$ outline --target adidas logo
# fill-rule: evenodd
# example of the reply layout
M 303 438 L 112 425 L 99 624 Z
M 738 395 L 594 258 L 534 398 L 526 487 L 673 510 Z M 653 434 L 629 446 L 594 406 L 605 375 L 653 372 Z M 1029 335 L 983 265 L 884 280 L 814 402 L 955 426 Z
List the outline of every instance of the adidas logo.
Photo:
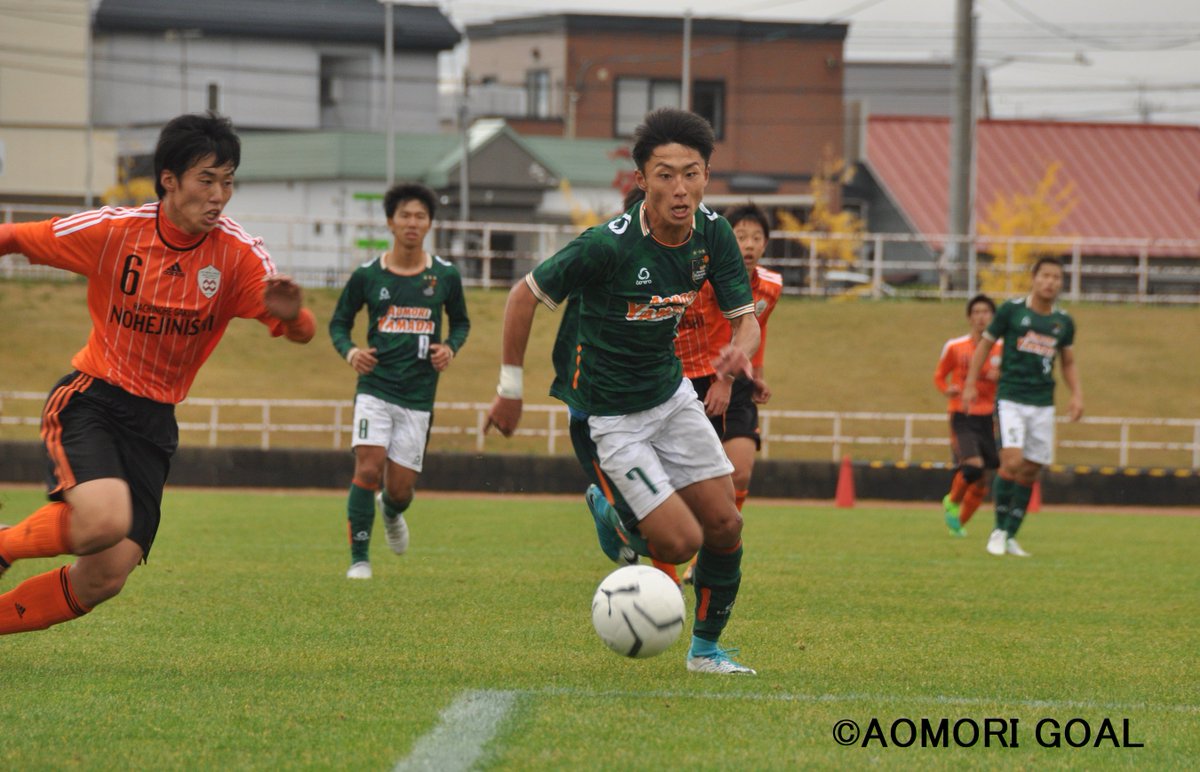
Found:
M 184 271 L 180 267 L 178 263 L 175 263 L 165 271 L 164 275 L 175 277 L 185 277 L 186 275 Z
M 26 612 L 26 608 L 19 604 L 20 603 L 15 603 L 14 605 L 17 612 L 19 618 L 23 618 L 24 613 Z

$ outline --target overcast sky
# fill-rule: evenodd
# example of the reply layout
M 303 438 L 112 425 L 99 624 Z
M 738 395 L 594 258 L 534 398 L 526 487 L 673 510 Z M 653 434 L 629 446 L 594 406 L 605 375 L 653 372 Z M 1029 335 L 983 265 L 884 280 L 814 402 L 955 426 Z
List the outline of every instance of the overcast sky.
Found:
M 991 70 L 993 116 L 1108 121 L 1129 121 L 1147 117 L 1157 123 L 1200 124 L 1200 0 L 973 0 L 979 23 L 979 61 Z M 553 0 L 442 0 L 441 6 L 457 24 L 480 23 L 495 18 L 562 12 L 681 16 L 689 8 L 694 16 L 806 22 L 846 22 L 851 26 L 845 50 L 850 60 L 949 60 L 953 51 L 956 0 L 665 0 L 652 4 L 639 0 L 557 2 Z

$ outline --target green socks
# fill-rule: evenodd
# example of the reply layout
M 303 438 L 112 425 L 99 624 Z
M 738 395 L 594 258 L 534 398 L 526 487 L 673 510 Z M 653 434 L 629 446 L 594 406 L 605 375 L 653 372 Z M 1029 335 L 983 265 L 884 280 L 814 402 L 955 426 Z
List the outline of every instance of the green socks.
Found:
M 359 562 L 368 561 L 369 547 L 372 529 L 375 518 L 375 511 L 374 492 L 352 483 L 349 490 L 347 508 L 351 554 L 351 562 Z
M 695 620 L 693 630 L 694 638 L 716 642 L 727 623 L 738 592 L 741 576 L 740 567 L 743 551 L 740 541 L 735 550 L 728 552 L 714 551 L 705 546 L 701 547 L 695 569 L 694 579 L 696 598 Z
M 1012 498 L 1017 487 L 1015 481 L 998 475 L 993 486 L 995 522 L 995 529 L 1006 530 L 1007 528 Z
M 1032 493 L 1032 487 L 1018 484 L 1012 483 L 1013 491 L 1005 529 L 1010 538 L 1015 536 L 1022 524 Z
M 382 494 L 381 501 L 383 514 L 390 519 L 394 519 L 404 513 L 411 505 L 412 499 L 402 502 L 398 502 L 392 499 L 385 490 Z

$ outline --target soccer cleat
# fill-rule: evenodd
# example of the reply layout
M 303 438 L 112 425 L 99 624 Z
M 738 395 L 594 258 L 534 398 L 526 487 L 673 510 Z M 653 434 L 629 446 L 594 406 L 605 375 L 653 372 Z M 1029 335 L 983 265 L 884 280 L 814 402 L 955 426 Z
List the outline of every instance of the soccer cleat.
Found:
M 988 540 L 986 549 L 989 554 L 1000 556 L 1005 555 L 1007 535 L 1005 531 L 1001 529 L 994 529 L 991 533 Z
M 638 565 L 639 561 L 639 556 L 635 550 L 631 547 L 623 544 L 619 550 L 617 563 L 622 566 Z
M 1014 538 L 1007 538 L 1005 545 L 1005 549 L 1007 554 L 1019 557 L 1032 557 L 1031 553 L 1024 550 Z
M 693 656 L 690 651 L 687 660 L 687 668 L 689 672 L 696 672 L 726 674 L 737 674 L 756 675 L 756 671 L 733 660 L 729 655 L 738 651 L 737 649 L 724 649 L 718 648 L 714 653 Z
M 960 522 L 960 509 L 959 505 L 951 500 L 948 493 L 942 500 L 944 511 L 944 520 L 951 534 L 960 537 L 964 537 L 967 535 Z
M 372 579 L 372 571 L 370 563 L 365 561 L 360 561 L 352 564 L 345 575 L 349 579 Z
M 607 511 L 610 506 L 598 486 L 591 484 L 585 492 L 585 500 L 594 520 L 600 548 L 609 559 L 621 565 L 630 565 L 636 562 L 636 553 L 632 554 L 635 560 L 629 561 L 623 553 L 623 545 L 608 516 Z M 633 549 L 629 549 L 629 553 L 633 553 Z
M 402 513 L 394 518 L 388 516 L 382 502 L 382 491 L 376 495 L 376 502 L 382 516 L 387 544 L 395 554 L 400 555 L 405 553 L 409 544 L 409 529 Z

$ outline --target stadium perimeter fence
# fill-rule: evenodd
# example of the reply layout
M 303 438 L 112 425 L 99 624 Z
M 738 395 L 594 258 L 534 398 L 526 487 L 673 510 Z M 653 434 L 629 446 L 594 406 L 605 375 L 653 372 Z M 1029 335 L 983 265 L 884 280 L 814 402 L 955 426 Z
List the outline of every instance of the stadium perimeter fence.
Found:
M 1060 256 L 1065 265 L 1064 299 L 1075 301 L 1200 304 L 1200 239 L 1037 237 L 956 237 L 938 234 L 859 233 L 837 234 L 777 230 L 771 232 L 771 250 L 762 263 L 783 273 L 785 294 L 815 297 L 851 295 L 878 299 L 890 297 L 958 299 L 974 295 L 988 276 L 991 292 L 1006 296 L 1016 293 L 1030 253 Z M 279 269 L 309 287 L 342 287 L 352 270 L 388 246 L 391 236 L 379 218 L 325 218 L 239 213 L 234 217 L 250 232 L 262 237 Z M 436 221 L 428 248 L 459 266 L 467 286 L 490 288 L 507 286 L 578 234 L 580 227 L 566 224 Z M 27 263 L 21 256 L 0 256 L 0 278 L 66 278 L 70 274 Z M 29 204 L 0 204 L 0 223 L 71 214 L 64 208 Z
M 836 462 L 844 456 L 908 464 L 943 463 L 950 456 L 946 413 L 839 412 L 761 409 L 761 458 Z M 178 419 L 183 441 L 194 446 L 278 448 L 349 449 L 353 428 L 353 402 L 348 400 L 328 400 L 190 397 L 178 406 Z M 1058 418 L 1058 463 L 1068 465 L 1200 470 L 1200 418 L 1086 417 L 1074 423 Z M 522 452 L 549 455 L 571 454 L 568 413 L 562 405 L 525 404 L 523 424 L 512 441 L 485 432 L 489 403 L 437 402 L 431 449 L 487 453 Z M 45 395 L 39 392 L 0 391 L 0 439 L 36 439 Z

